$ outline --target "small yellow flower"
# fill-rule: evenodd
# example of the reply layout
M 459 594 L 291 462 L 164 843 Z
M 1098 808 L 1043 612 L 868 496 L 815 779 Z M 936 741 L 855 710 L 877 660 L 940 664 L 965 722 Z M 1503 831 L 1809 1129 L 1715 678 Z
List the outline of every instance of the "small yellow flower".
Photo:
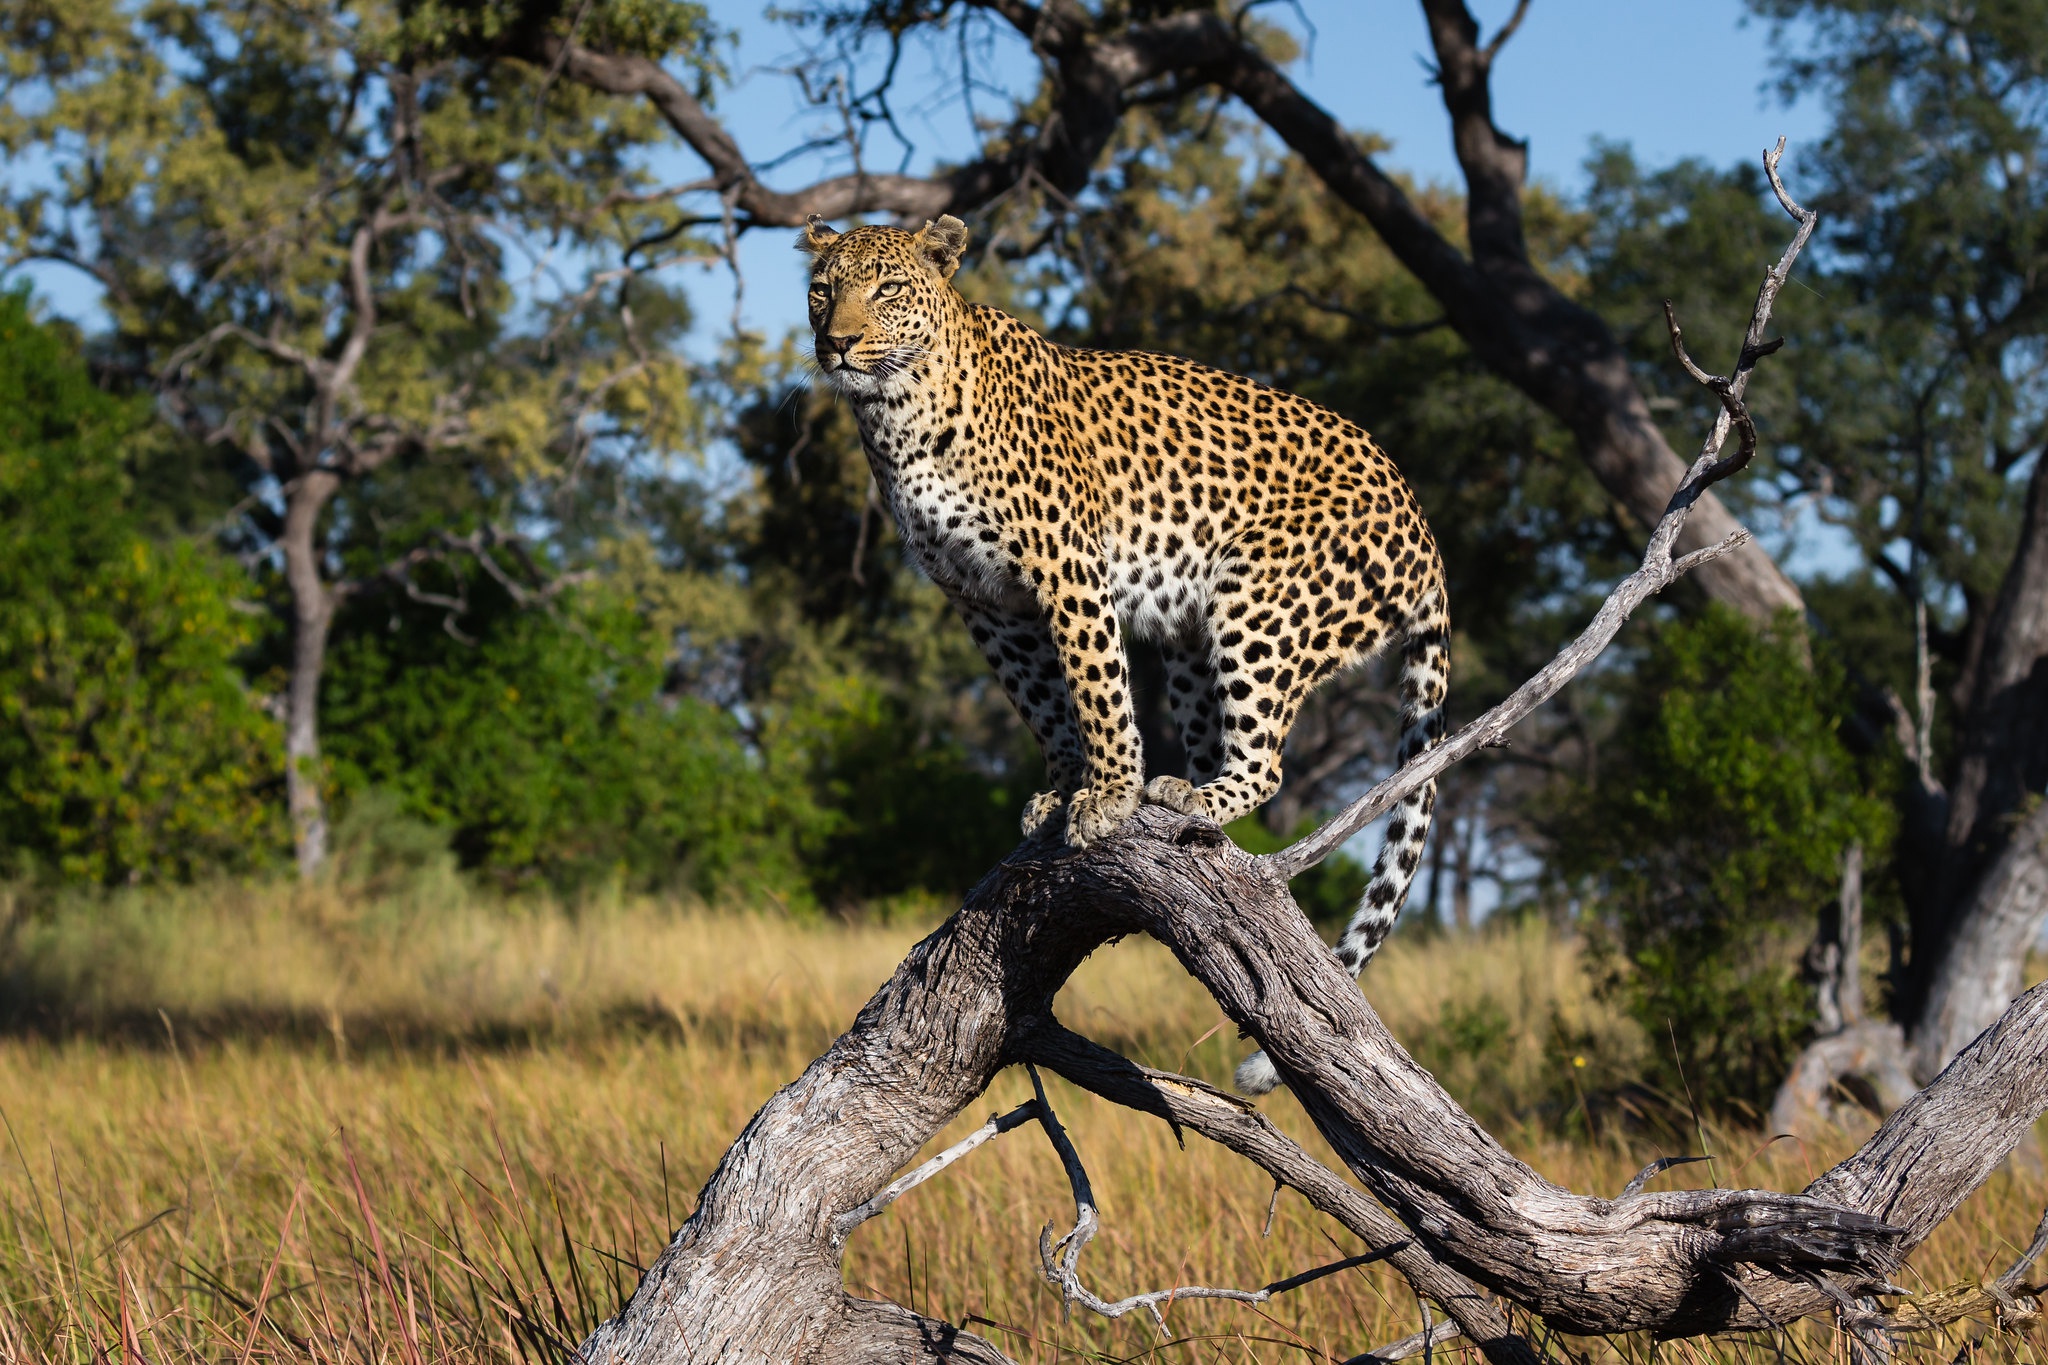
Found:
M 1575 1055 L 1571 1062 L 1575 1068 L 1584 1068 L 1587 1064 L 1586 1058 L 1582 1055 Z

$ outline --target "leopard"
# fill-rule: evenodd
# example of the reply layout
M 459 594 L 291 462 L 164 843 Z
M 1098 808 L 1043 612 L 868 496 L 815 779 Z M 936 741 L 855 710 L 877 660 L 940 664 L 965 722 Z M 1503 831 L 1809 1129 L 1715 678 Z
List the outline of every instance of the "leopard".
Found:
M 808 312 L 818 372 L 850 405 L 873 477 L 909 557 L 948 598 L 1043 754 L 1050 786 L 1027 801 L 1021 823 L 1028 838 L 1064 811 L 1064 843 L 1081 850 L 1109 838 L 1145 802 L 1225 825 L 1265 804 L 1282 785 L 1284 741 L 1305 699 L 1320 682 L 1399 644 L 1400 762 L 1441 742 L 1448 688 L 1450 631 L 1444 562 L 1413 490 L 1364 429 L 1316 402 L 1185 358 L 1063 346 L 998 308 L 968 300 L 953 282 L 970 240 L 962 220 L 946 214 L 916 230 L 878 223 L 838 230 L 811 214 L 795 243 L 809 258 Z M 1332 950 L 1356 977 L 1391 931 L 1422 858 L 1436 799 L 1432 782 L 1395 807 L 1363 898 Z M 1126 639 L 1152 642 L 1163 660 L 1167 704 L 1187 755 L 1187 773 L 1146 776 Z M 1282 1079 L 1262 1051 L 1238 1067 L 1238 1088 L 1263 1095 Z

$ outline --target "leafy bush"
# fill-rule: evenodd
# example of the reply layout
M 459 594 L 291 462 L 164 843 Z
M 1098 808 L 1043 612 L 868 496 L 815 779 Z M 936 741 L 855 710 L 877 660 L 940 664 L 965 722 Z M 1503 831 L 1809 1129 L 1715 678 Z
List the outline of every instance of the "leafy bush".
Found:
M 1891 811 L 1872 773 L 1850 756 L 1836 730 L 1846 705 L 1839 670 L 1823 656 L 1808 666 L 1797 626 L 1788 621 L 1763 632 L 1718 606 L 1697 619 L 1658 627 L 1626 686 L 1618 730 L 1600 756 L 1599 782 L 1570 789 L 1556 824 L 1557 866 L 1580 902 L 1605 964 L 1605 991 L 1621 1001 L 1654 1043 L 1656 1078 L 1674 1098 L 1689 1091 L 1703 1106 L 1765 1106 L 1810 1019 L 1810 993 L 1797 982 L 1793 964 L 1820 908 L 1837 894 L 1841 853 L 1859 839 L 1879 865 L 1891 831 Z
M 261 863 L 283 837 L 274 795 L 280 747 L 275 726 L 245 688 L 236 660 L 255 636 L 256 622 L 235 607 L 249 585 L 235 566 L 196 544 L 151 542 L 129 494 L 121 456 L 148 418 L 146 402 L 119 400 L 96 389 L 69 337 L 32 319 L 23 292 L 0 293 L 0 860 L 8 874 L 101 884 L 188 877 L 203 869 Z
M 684 885 L 707 895 L 737 879 L 772 889 L 795 884 L 792 844 L 816 819 L 807 793 L 750 752 L 733 717 L 697 698 L 665 690 L 665 644 L 633 608 L 598 589 L 585 589 L 547 609 L 521 609 L 483 580 L 468 585 L 473 606 L 452 634 L 441 611 L 388 602 L 366 604 L 338 631 L 323 689 L 326 747 L 336 784 L 348 800 L 376 789 L 405 816 L 444 829 L 462 864 L 507 884 L 539 879 L 561 887 L 614 878 L 641 887 Z
M 858 671 L 820 680 L 811 696 L 793 710 L 779 738 L 806 768 L 823 818 L 803 837 L 804 864 L 818 900 L 834 907 L 914 891 L 956 894 L 971 886 L 1018 843 L 1020 811 L 1038 784 L 998 779 L 976 765 L 964 745 L 917 722 L 904 697 L 875 683 Z

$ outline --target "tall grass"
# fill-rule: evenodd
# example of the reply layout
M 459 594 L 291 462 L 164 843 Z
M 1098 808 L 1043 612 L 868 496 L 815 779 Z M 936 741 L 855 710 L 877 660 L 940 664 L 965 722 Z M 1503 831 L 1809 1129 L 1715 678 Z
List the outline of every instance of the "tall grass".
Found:
M 13 921 L 0 961 L 12 1027 L 0 1040 L 0 1358 L 11 1360 L 411 1362 L 557 1358 L 631 1291 L 750 1112 L 826 1045 L 930 922 L 848 925 L 621 899 L 578 907 L 500 904 L 448 888 L 375 897 L 248 887 L 126 897 Z M 1072 1216 L 1065 1180 L 1042 1138 L 1026 1127 L 993 1143 L 858 1231 L 846 1258 L 849 1285 L 979 1329 L 1020 1359 L 1337 1360 L 1415 1329 L 1419 1310 L 1400 1279 L 1377 1266 L 1335 1276 L 1258 1308 L 1190 1302 L 1172 1309 L 1173 1345 L 1141 1323 L 1067 1319 L 1034 1270 L 1039 1226 Z M 1588 994 L 1573 946 L 1534 925 L 1471 938 L 1392 943 L 1366 985 L 1397 1035 L 1545 1175 L 1580 1189 L 1610 1193 L 1674 1139 L 1613 1119 L 1586 1125 L 1571 1106 L 1641 1041 Z M 1284 1196 L 1266 1236 L 1271 1183 L 1223 1151 L 1055 1083 L 1052 1096 L 1090 1167 L 1106 1220 L 1083 1271 L 1105 1295 L 1188 1282 L 1253 1286 L 1360 1249 L 1350 1236 Z M 1208 999 L 1155 944 L 1133 940 L 1097 954 L 1058 1002 L 1066 1023 L 1140 1059 L 1221 1081 L 1244 1049 Z M 2025 1169 L 2000 1173 L 1915 1259 L 1911 1274 L 1940 1285 L 2002 1267 L 2033 1226 L 2048 1180 Z M 1815 1150 L 1707 1129 L 1717 1162 L 1667 1176 L 1796 1187 L 1853 1139 Z M 1710 1353 L 1762 1360 L 1842 1354 L 1826 1325 L 1806 1324 L 1783 1337 L 1715 1345 Z M 1284 1093 L 1269 1107 L 1279 1123 L 1331 1158 Z M 1571 1350 L 1643 1359 L 1647 1342 L 1570 1342 Z M 1029 1086 L 1006 1073 L 984 1108 L 1020 1103 Z M 2039 1336 L 1995 1343 L 2013 1359 L 2038 1359 Z

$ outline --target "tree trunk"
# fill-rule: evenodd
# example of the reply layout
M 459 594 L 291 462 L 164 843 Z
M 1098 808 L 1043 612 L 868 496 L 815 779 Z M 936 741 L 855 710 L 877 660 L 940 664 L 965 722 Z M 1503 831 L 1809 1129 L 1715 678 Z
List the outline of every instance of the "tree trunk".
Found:
M 1993 1016 L 2018 987 L 2018 958 L 2005 970 L 1993 965 L 2000 953 L 2023 952 L 2030 939 L 2029 906 L 2036 925 L 2048 907 L 2038 888 L 2044 875 L 2043 852 L 2025 837 L 2027 806 L 2048 788 L 2048 454 L 2041 454 L 2030 478 L 2018 545 L 1987 623 L 1971 694 L 1957 725 L 1958 743 L 1944 809 L 1936 803 L 1929 819 L 1909 826 L 1902 855 L 1926 875 L 1908 878 L 1912 952 L 1899 986 L 1898 1016 L 1907 1023 L 1920 1063 L 1938 1065 L 1959 1043 L 1957 1021 L 1988 1008 Z M 1972 994 L 1990 989 L 2004 994 L 1966 1004 Z
M 2048 915 L 2048 807 L 2039 803 L 2048 781 L 2048 454 L 2041 454 L 2030 477 L 2019 541 L 1987 623 L 1970 695 L 1958 723 L 1958 754 L 1949 786 L 1917 782 L 1909 791 L 1897 858 L 1908 907 L 1908 953 L 1893 975 L 1892 1027 L 1873 1025 L 1819 1037 L 1796 1062 L 1772 1108 L 1775 1116 L 1826 1114 L 1826 1091 L 1842 1076 L 1861 1076 L 1889 1095 L 1904 1072 L 1926 1081 L 2008 1005 L 2020 991 L 2026 954 Z
M 2006 837 L 2003 851 L 1983 875 L 1956 917 L 1958 924 L 1911 1033 L 1913 1069 L 1918 1076 L 1932 1076 L 1975 1035 L 1989 1025 L 2020 992 L 2026 955 L 2048 914 L 2048 803 L 2042 803 Z
M 326 860 L 328 833 L 320 756 L 318 705 L 325 653 L 336 600 L 321 571 L 317 523 L 339 484 L 338 476 L 326 470 L 314 470 L 301 477 L 289 492 L 284 527 L 280 540 L 292 608 L 293 636 L 286 710 L 286 776 L 288 805 L 299 877 L 309 879 L 317 874 Z

